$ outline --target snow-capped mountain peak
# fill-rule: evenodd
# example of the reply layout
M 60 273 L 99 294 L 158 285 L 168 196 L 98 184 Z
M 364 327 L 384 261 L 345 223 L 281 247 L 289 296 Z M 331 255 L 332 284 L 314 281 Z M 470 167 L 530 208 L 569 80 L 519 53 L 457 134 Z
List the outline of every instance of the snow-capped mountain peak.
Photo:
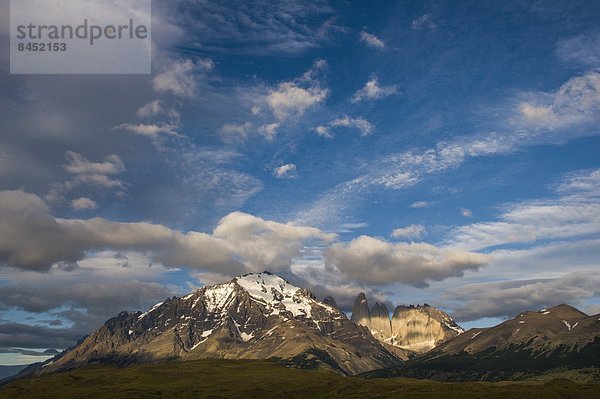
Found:
M 293 362 L 304 362 L 303 358 L 318 355 L 317 363 L 347 374 L 352 374 L 400 362 L 398 358 L 379 344 L 366 329 L 351 322 L 340 310 L 317 300 L 310 291 L 293 285 L 278 276 L 265 272 L 236 277 L 227 283 L 204 287 L 181 298 L 168 298 L 145 312 L 130 314 L 124 312 L 109 320 L 80 344 L 46 367 L 44 371 L 59 370 L 76 365 L 83 365 L 103 358 L 125 362 L 141 362 L 177 358 L 185 361 L 208 357 L 248 358 L 263 359 L 275 357 Z
M 266 306 L 270 314 L 279 314 L 284 311 L 288 311 L 292 313 L 293 317 L 303 316 L 308 319 L 312 318 L 311 308 L 317 303 L 308 290 L 304 290 L 289 283 L 280 277 L 267 272 L 248 274 L 234 279 L 250 296 L 254 300 Z M 318 303 L 321 307 L 329 307 L 323 304 Z

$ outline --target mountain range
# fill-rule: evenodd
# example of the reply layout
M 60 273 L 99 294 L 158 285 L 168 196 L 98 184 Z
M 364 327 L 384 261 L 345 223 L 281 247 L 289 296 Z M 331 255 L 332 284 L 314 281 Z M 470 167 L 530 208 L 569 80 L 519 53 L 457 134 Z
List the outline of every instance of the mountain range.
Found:
M 202 288 L 184 297 L 168 299 L 145 312 L 128 313 L 124 312 L 113 318 L 73 348 L 39 368 L 38 374 L 67 370 L 93 363 L 111 363 L 122 364 L 159 362 L 171 359 L 194 360 L 205 358 L 250 359 L 276 358 L 289 365 L 307 368 L 327 368 L 348 375 L 391 366 L 402 362 L 396 355 L 382 346 L 365 327 L 355 324 L 340 310 L 317 300 L 310 291 L 292 285 L 278 276 L 265 272 L 237 277 L 227 283 Z
M 559 370 L 568 370 L 600 367 L 600 315 L 590 316 L 568 305 L 562 304 L 548 309 L 524 312 L 496 326 L 488 328 L 473 328 L 444 343 L 422 356 L 412 359 L 400 367 L 393 367 L 372 372 L 368 376 L 377 377 L 409 377 L 434 379 L 448 381 L 483 380 L 493 381 L 526 379 Z
M 308 290 L 293 285 L 278 276 L 264 272 L 236 277 L 227 283 L 204 287 L 186 296 L 169 298 L 144 312 L 122 312 L 71 348 L 43 363 L 33 365 L 22 371 L 18 376 L 39 375 L 71 370 L 91 364 L 131 365 L 216 358 L 229 359 L 272 359 L 290 367 L 331 370 L 344 375 L 363 375 L 369 377 L 393 377 L 398 376 L 447 380 L 486 380 L 517 379 L 558 367 L 579 368 L 600 366 L 600 317 L 587 315 L 567 305 L 523 313 L 494 327 L 463 330 L 444 312 L 428 305 L 397 306 L 391 318 L 386 305 L 377 303 L 370 309 L 366 297 L 362 292 L 355 301 L 351 320 L 338 308 L 333 297 L 320 301 Z

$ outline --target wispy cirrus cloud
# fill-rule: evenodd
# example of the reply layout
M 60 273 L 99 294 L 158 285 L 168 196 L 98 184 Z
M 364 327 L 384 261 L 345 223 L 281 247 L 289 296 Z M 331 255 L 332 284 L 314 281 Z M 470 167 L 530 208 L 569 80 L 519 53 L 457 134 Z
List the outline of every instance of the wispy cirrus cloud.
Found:
M 374 128 L 370 122 L 365 119 L 361 117 L 350 117 L 347 115 L 343 115 L 342 117 L 334 119 L 325 125 L 317 126 L 314 130 L 317 135 L 327 138 L 333 138 L 334 134 L 333 130 L 340 127 L 349 128 L 354 128 L 358 130 L 363 137 L 372 134 Z
M 584 75 L 571 78 L 555 92 L 541 93 L 526 93 L 504 101 L 507 110 L 503 115 L 504 123 L 512 126 L 514 130 L 501 133 L 495 131 L 467 136 L 460 136 L 452 140 L 439 142 L 430 148 L 416 149 L 381 156 L 371 162 L 366 171 L 352 179 L 338 184 L 318 198 L 312 206 L 306 206 L 297 212 L 298 220 L 321 225 L 327 222 L 333 224 L 340 223 L 343 219 L 342 214 L 360 202 L 363 195 L 378 188 L 399 190 L 414 186 L 431 175 L 441 173 L 458 168 L 468 159 L 509 153 L 537 144 L 575 138 L 581 135 L 597 135 L 597 130 L 582 129 L 600 120 L 600 75 L 594 71 Z M 323 125 L 315 133 L 328 137 L 332 133 Z M 540 112 L 551 116 L 548 120 L 542 119 Z M 545 101 L 550 105 L 539 105 L 536 101 Z M 523 101 L 524 97 L 536 100 L 531 102 Z
M 410 225 L 405 227 L 394 229 L 390 235 L 392 238 L 399 239 L 407 238 L 408 239 L 418 239 L 422 237 L 426 230 L 423 225 Z
M 297 54 L 329 43 L 332 35 L 345 29 L 336 24 L 335 13 L 326 1 L 320 0 L 315 2 L 305 3 L 292 2 L 283 0 L 271 1 L 262 0 L 249 2 L 239 0 L 229 1 L 194 2 L 190 0 L 181 0 L 176 2 L 167 1 L 159 3 L 157 7 L 168 20 L 184 27 L 189 49 L 200 52 L 212 52 L 242 54 Z
M 439 26 L 435 23 L 433 15 L 430 13 L 426 13 L 417 18 L 412 21 L 411 26 L 412 30 L 425 30 L 436 31 Z
M 385 46 L 385 42 L 373 34 L 369 33 L 365 31 L 361 31 L 359 35 L 359 37 L 360 41 L 364 42 L 367 46 L 378 49 L 383 49 Z
M 562 239 L 600 234 L 600 202 L 598 198 L 598 187 L 596 183 L 600 183 L 600 170 L 587 170 L 568 175 L 557 187 L 558 198 L 524 202 L 513 205 L 508 205 L 504 213 L 499 216 L 498 221 L 492 222 L 481 222 L 456 228 L 451 234 L 448 242 L 449 246 L 473 250 L 479 250 L 487 248 L 510 244 L 532 243 L 538 241 Z

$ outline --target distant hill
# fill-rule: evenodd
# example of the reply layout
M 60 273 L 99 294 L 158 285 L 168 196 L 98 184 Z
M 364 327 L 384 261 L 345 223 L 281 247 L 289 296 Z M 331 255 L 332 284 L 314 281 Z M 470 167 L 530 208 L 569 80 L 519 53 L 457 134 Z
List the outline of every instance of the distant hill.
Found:
M 466 380 L 506 380 L 523 379 L 560 369 L 566 370 L 590 367 L 600 367 L 600 315 L 590 316 L 565 304 L 534 312 L 525 312 L 494 327 L 486 328 L 472 329 L 443 344 L 424 355 L 411 360 L 401 367 L 394 367 L 366 374 L 372 377 L 394 377 L 398 376 L 457 381 Z

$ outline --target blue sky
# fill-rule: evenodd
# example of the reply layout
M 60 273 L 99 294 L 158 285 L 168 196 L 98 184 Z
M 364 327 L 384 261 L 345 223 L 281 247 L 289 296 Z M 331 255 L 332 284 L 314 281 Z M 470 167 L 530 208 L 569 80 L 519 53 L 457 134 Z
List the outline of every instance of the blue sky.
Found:
M 587 1 L 492 1 L 276 2 L 158 1 L 153 1 L 153 74 L 149 76 L 8 75 L 7 13 L 1 12 L 0 105 L 0 348 L 66 347 L 120 310 L 144 308 L 170 295 L 176 295 L 247 272 L 271 270 L 324 296 L 332 294 L 346 310 L 359 292 L 389 305 L 426 302 L 448 311 L 463 326 L 487 326 L 525 310 L 567 302 L 591 314 L 600 312 L 600 161 L 600 5 Z

